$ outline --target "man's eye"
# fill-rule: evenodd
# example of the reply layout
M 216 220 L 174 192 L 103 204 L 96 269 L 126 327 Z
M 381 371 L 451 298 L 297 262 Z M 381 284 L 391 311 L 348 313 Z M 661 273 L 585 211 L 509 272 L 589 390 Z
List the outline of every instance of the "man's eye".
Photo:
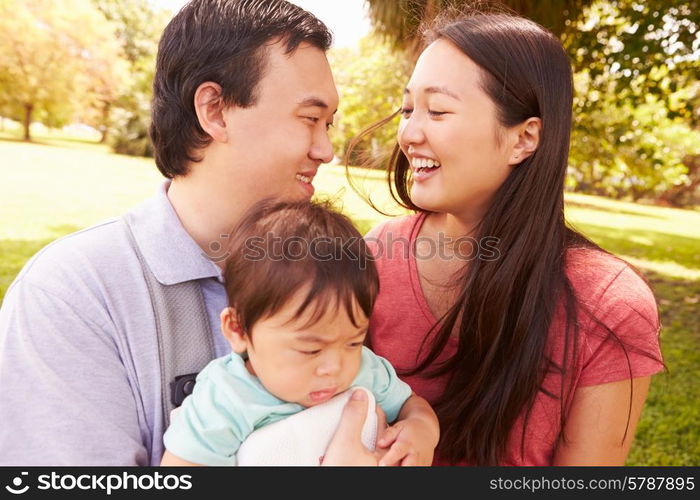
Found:
M 428 113 L 432 116 L 441 116 L 445 114 L 447 114 L 447 112 L 443 112 L 439 111 L 429 110 Z
M 308 116 L 304 116 L 303 118 L 310 121 L 311 122 L 315 124 L 316 123 L 320 120 L 319 119 L 318 117 Z
M 409 116 L 413 111 L 413 109 L 412 108 L 402 107 L 399 112 L 400 112 L 401 116 L 405 118 Z

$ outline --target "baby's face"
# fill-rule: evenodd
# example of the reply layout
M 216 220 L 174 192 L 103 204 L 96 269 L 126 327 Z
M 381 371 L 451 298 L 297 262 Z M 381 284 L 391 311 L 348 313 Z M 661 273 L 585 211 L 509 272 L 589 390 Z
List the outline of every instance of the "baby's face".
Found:
M 353 325 L 344 305 L 336 307 L 333 301 L 316 322 L 308 324 L 315 311 L 313 302 L 299 319 L 293 320 L 294 315 L 305 298 L 305 290 L 295 295 L 280 311 L 271 317 L 260 319 L 252 328 L 251 336 L 247 338 L 248 368 L 251 373 L 257 376 L 268 391 L 280 399 L 307 407 L 322 403 L 350 387 L 360 368 L 362 345 L 367 332 L 368 320 L 357 303 L 353 301 L 353 313 L 358 326 Z

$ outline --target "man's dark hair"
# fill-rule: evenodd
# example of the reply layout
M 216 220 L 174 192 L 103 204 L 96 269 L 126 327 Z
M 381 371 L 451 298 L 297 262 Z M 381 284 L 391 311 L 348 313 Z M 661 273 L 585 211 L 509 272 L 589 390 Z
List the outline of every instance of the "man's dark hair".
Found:
M 151 135 L 157 168 L 168 178 L 188 174 L 188 162 L 202 161 L 195 152 L 211 143 L 211 137 L 200 127 L 194 108 L 194 94 L 199 85 L 206 81 L 215 82 L 222 87 L 222 102 L 227 106 L 250 107 L 256 103 L 256 88 L 264 73 L 266 65 L 266 42 L 278 40 L 285 44 L 287 54 L 291 53 L 304 41 L 324 51 L 331 46 L 332 36 L 327 27 L 310 13 L 284 0 L 192 0 L 181 9 L 165 28 L 159 44 L 153 88 Z
M 355 300 L 366 317 L 370 316 L 379 288 L 378 274 L 370 251 L 361 235 L 348 218 L 332 209 L 329 204 L 320 202 L 263 200 L 252 207 L 232 232 L 228 259 L 223 273 L 229 306 L 235 307 L 240 325 L 248 335 L 257 321 L 278 311 L 298 292 L 308 286 L 305 299 L 293 318 L 297 319 L 311 306 L 312 312 L 309 322 L 313 324 L 322 317 L 328 307 L 345 308 L 352 323 L 359 326 L 352 308 Z

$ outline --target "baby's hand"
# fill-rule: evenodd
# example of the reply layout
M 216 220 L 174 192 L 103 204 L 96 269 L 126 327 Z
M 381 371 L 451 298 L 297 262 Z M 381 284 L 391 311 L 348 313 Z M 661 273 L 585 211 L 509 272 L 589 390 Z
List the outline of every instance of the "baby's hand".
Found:
M 377 441 L 377 448 L 389 448 L 379 462 L 380 466 L 394 465 L 407 466 L 428 466 L 432 464 L 434 452 L 439 436 L 439 431 L 429 422 L 421 418 L 409 418 L 400 421 L 388 428 Z

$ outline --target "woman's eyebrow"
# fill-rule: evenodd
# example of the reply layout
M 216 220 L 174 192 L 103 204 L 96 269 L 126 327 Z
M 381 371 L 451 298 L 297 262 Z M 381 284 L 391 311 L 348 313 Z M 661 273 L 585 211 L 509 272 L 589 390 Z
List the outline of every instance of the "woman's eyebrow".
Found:
M 444 86 L 430 86 L 423 89 L 423 92 L 428 94 L 437 93 L 443 94 L 455 99 L 461 101 L 461 98 L 455 93 L 450 90 Z M 410 90 L 407 88 L 404 89 L 404 94 L 411 94 Z

